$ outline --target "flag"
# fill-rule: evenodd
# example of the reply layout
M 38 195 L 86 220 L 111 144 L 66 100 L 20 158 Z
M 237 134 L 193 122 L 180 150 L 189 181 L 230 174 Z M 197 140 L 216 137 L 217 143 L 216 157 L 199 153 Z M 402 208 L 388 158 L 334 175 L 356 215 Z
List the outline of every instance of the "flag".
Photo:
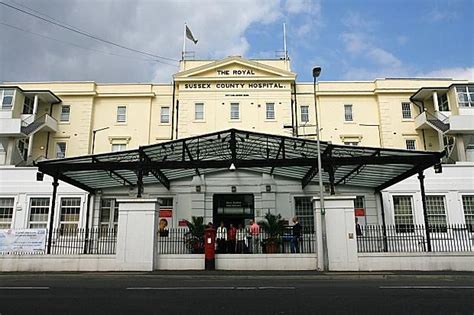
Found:
M 198 40 L 195 39 L 191 31 L 186 24 L 186 37 L 190 40 L 194 42 L 194 44 L 197 44 Z

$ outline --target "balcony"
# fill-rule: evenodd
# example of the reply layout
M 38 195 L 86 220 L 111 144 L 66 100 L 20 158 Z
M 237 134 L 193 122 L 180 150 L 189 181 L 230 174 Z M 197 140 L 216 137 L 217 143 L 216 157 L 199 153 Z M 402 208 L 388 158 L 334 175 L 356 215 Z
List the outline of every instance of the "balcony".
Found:
M 55 132 L 58 130 L 58 124 L 56 120 L 48 114 L 43 115 L 35 119 L 34 115 L 29 116 L 25 119 L 16 118 L 2 119 L 0 121 L 0 136 L 7 137 L 25 137 L 33 134 L 40 131 Z
M 432 114 L 426 111 L 425 111 L 419 115 L 415 118 L 415 129 L 434 129 L 443 134 L 451 130 L 450 123 L 450 117 L 445 116 L 439 112 Z

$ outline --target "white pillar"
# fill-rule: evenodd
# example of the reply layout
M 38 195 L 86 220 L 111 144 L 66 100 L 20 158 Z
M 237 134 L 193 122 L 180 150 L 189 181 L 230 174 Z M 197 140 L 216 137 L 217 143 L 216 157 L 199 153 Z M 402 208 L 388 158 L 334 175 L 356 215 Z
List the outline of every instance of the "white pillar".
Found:
M 355 196 L 329 196 L 324 198 L 327 238 L 329 266 L 329 271 L 358 271 L 359 267 L 358 261 L 357 244 L 355 226 L 354 203 Z M 318 269 L 322 268 L 323 264 L 322 258 L 322 254 L 321 215 L 319 197 L 313 197 L 316 219 L 316 234 L 318 261 Z
M 119 270 L 136 271 L 152 271 L 154 268 L 154 263 L 156 250 L 157 230 L 159 214 L 159 203 L 158 199 L 118 199 L 119 207 L 119 220 L 117 240 L 117 249 L 116 254 L 117 266 Z
M 455 144 L 457 152 L 458 157 L 458 161 L 462 162 L 467 160 L 464 139 L 463 135 L 459 134 L 460 135 L 456 135 L 455 139 L 456 143 Z
M 38 107 L 38 95 L 36 95 L 34 96 L 33 111 L 33 116 L 35 117 L 37 113 Z
M 432 96 L 433 98 L 433 103 L 435 112 L 439 112 L 439 108 L 438 99 L 437 91 L 434 91 Z

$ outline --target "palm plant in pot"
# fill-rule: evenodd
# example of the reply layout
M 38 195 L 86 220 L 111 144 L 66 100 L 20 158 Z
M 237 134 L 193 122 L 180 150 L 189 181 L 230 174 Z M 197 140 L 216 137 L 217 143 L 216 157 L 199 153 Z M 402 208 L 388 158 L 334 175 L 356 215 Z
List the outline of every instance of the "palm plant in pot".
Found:
M 263 241 L 265 246 L 265 253 L 276 253 L 278 250 L 284 230 L 285 222 L 282 218 L 280 214 L 275 215 L 269 212 L 265 216 L 265 220 L 259 221 L 258 223 L 262 229 L 266 233 L 266 237 Z
M 202 217 L 197 217 L 193 216 L 191 222 L 189 221 L 187 222 L 187 226 L 189 230 L 185 235 L 185 242 L 189 250 L 194 254 L 203 253 L 204 251 L 204 229 L 205 231 L 204 218 Z

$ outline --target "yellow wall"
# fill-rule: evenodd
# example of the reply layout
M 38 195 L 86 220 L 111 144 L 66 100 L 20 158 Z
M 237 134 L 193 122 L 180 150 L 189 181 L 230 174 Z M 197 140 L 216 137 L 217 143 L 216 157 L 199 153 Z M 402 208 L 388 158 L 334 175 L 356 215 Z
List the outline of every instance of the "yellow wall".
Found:
M 110 128 L 96 134 L 95 153 L 110 152 L 113 143 L 126 143 L 128 149 L 176 138 L 176 119 L 178 119 L 178 137 L 180 138 L 232 128 L 291 136 L 291 129 L 282 127 L 292 125 L 292 99 L 296 100 L 298 111 L 299 135 L 312 134 L 309 138 L 314 138 L 315 126 L 313 83 L 296 83 L 296 97 L 291 89 L 296 75 L 289 72 L 289 66 L 282 60 L 246 61 L 240 58 L 233 57 L 222 62 L 202 61 L 188 61 L 184 72 L 174 75 L 176 87 L 171 84 L 103 84 L 92 82 L 66 82 L 8 83 L 29 90 L 50 90 L 62 99 L 62 104 L 71 106 L 70 123 L 59 123 L 59 131 L 50 135 L 48 158 L 55 157 L 56 141 L 67 141 L 67 157 L 90 154 L 92 145 L 92 130 L 105 127 Z M 322 82 L 318 84 L 318 104 L 323 140 L 339 143 L 358 141 L 360 145 L 405 148 L 405 139 L 415 139 L 417 148 L 423 150 L 425 146 L 421 130 L 415 130 L 414 119 L 402 119 L 401 103 L 407 101 L 420 87 L 447 86 L 457 82 L 452 80 L 378 79 L 374 81 L 348 82 Z M 34 136 L 33 159 L 46 154 L 47 132 L 40 132 Z M 179 100 L 179 112 L 174 109 L 174 117 L 170 116 L 170 123 L 164 124 L 160 122 L 161 107 L 170 107 L 170 115 L 173 115 L 173 90 L 175 95 L 175 105 Z M 426 150 L 438 150 L 437 134 L 431 130 L 425 130 Z M 217 69 L 244 69 L 253 71 L 253 75 L 218 75 Z M 230 119 L 230 102 L 240 102 L 240 118 L 237 122 Z M 194 105 L 197 101 L 204 103 L 204 121 L 194 120 Z M 116 123 L 117 106 L 127 106 L 127 123 Z M 344 104 L 353 104 L 353 122 L 344 122 Z M 302 127 L 300 107 L 309 106 L 310 123 Z M 266 120 L 266 102 L 275 103 L 275 120 Z M 277 83 L 282 86 L 277 88 L 250 87 L 254 83 Z M 210 88 L 186 88 L 185 84 L 210 83 Z M 53 106 L 53 117 L 59 121 L 61 103 Z M 223 83 L 244 84 L 237 88 L 223 88 L 216 85 Z M 449 96 L 450 106 L 453 111 L 455 98 L 454 92 L 450 91 Z M 49 106 L 41 104 L 38 114 L 49 111 Z M 418 115 L 418 108 L 412 104 L 412 117 Z M 172 128 L 173 117 L 175 124 Z

